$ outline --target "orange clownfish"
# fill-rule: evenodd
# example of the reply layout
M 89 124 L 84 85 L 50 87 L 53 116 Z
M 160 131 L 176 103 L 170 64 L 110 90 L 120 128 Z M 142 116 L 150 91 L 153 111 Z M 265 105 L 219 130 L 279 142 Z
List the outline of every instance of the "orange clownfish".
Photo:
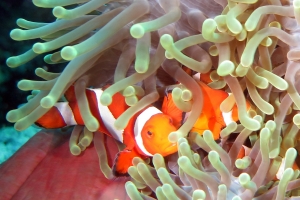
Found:
M 230 123 L 234 121 L 238 121 L 238 110 L 236 104 L 229 113 L 221 112 L 220 107 L 221 103 L 227 98 L 229 94 L 223 90 L 219 90 L 213 89 L 208 86 L 200 81 L 198 83 L 201 89 L 203 94 L 203 105 L 202 112 L 190 132 L 196 132 L 202 135 L 205 130 L 211 130 L 213 134 L 215 140 L 219 139 L 221 129 Z M 172 99 L 171 89 L 167 89 L 163 101 L 162 112 L 172 117 L 175 127 L 178 128 L 185 122 L 189 114 L 180 110 L 174 103 Z M 250 109 L 250 105 L 247 101 L 247 108 Z
M 285 158 L 282 158 L 280 166 L 278 168 L 277 172 L 275 176 L 272 180 L 275 181 L 281 180 L 285 169 Z M 237 159 L 241 159 L 246 156 L 249 156 L 252 149 L 252 148 L 247 147 L 243 145 L 239 152 L 238 157 L 237 155 Z M 292 169 L 295 170 L 299 170 L 300 168 L 298 166 L 297 162 L 295 161 L 292 166 Z M 233 144 L 229 144 L 230 148 L 232 145 Z
M 113 97 L 112 103 L 108 106 L 103 106 L 100 102 L 100 97 L 103 92 L 103 89 L 86 89 L 86 94 L 89 104 L 90 109 L 94 117 L 98 120 L 100 127 L 98 131 L 106 134 L 125 144 L 126 148 L 117 154 L 114 162 L 113 169 L 114 174 L 117 176 L 127 175 L 127 171 L 130 166 L 132 166 L 132 159 L 135 157 L 140 157 L 144 159 L 158 153 L 164 157 L 177 151 L 177 144 L 169 142 L 168 135 L 176 129 L 172 122 L 172 118 L 162 112 L 154 106 L 150 106 L 142 110 L 132 117 L 124 130 L 117 130 L 114 126 L 115 121 L 128 107 L 122 94 L 117 92 Z M 58 102 L 44 115 L 36 121 L 36 124 L 45 128 L 60 128 L 73 125 L 84 125 L 84 123 L 80 113 L 74 90 L 74 86 L 72 86 L 66 91 L 65 96 L 68 102 Z

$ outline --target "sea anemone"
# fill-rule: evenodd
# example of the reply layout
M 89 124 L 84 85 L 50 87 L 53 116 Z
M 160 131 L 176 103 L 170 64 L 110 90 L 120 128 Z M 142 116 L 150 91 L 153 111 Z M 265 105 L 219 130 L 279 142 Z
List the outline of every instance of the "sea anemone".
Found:
M 23 130 L 32 124 L 49 110 L 57 102 L 63 100 L 64 92 L 73 84 L 76 96 L 85 127 L 75 127 L 70 140 L 71 154 L 78 155 L 93 141 L 93 132 L 99 129 L 99 124 L 90 109 L 85 92 L 85 88 L 99 88 L 110 82 L 111 85 L 103 93 L 100 99 L 101 105 L 109 105 L 114 94 L 121 91 L 130 107 L 117 119 L 114 125 L 119 129 L 123 129 L 133 115 L 145 107 L 158 101 L 165 86 L 178 82 L 180 86 L 172 93 L 177 106 L 181 109 L 190 113 L 186 121 L 177 131 L 170 133 L 169 140 L 178 143 L 178 154 L 169 156 L 164 159 L 159 155 L 155 155 L 149 163 L 135 157 L 129 171 L 132 181 L 124 185 L 131 199 L 256 199 L 272 198 L 277 200 L 299 195 L 299 169 L 292 168 L 297 159 L 297 155 L 300 120 L 300 87 L 298 67 L 299 47 L 300 0 L 289 1 L 271 0 L 183 0 L 130 0 L 116 1 L 94 0 L 32 0 L 37 7 L 53 8 L 53 15 L 58 19 L 52 23 L 40 23 L 17 19 L 17 25 L 24 29 L 15 29 L 11 31 L 11 38 L 18 41 L 39 38 L 45 41 L 35 43 L 30 50 L 21 55 L 8 58 L 7 65 L 13 68 L 24 64 L 40 54 L 54 52 L 43 57 L 47 64 L 68 63 L 61 73 L 48 72 L 38 67 L 34 73 L 45 81 L 21 80 L 17 86 L 24 91 L 32 90 L 27 103 L 19 108 L 8 113 L 7 120 L 14 123 L 17 130 Z M 232 122 L 220 132 L 220 144 L 213 140 L 212 134 L 208 129 L 202 136 L 190 131 L 200 114 L 203 106 L 203 95 L 194 77 L 183 71 L 182 66 L 189 68 L 196 74 L 210 73 L 209 87 L 233 93 L 221 105 L 222 112 L 229 112 L 236 103 L 238 109 L 239 123 Z M 95 135 L 95 146 L 100 158 L 101 169 L 107 178 L 112 178 L 111 168 L 106 164 L 104 148 L 98 148 L 100 139 Z M 244 157 L 237 157 L 241 149 L 246 149 Z M 246 102 L 250 102 L 251 110 L 247 110 Z

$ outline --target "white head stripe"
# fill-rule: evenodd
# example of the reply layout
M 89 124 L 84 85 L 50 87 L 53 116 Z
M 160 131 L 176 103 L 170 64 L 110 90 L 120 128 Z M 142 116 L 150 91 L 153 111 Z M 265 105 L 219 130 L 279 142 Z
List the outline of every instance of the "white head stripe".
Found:
M 77 125 L 77 123 L 74 117 L 74 115 L 70 107 L 68 102 L 59 102 L 55 104 L 55 106 L 59 111 L 61 115 L 63 118 L 63 119 L 67 125 L 68 126 L 73 125 Z
M 226 126 L 230 124 L 230 123 L 234 121 L 232 118 L 232 111 L 228 112 L 222 112 L 223 119 L 226 125 Z
M 116 120 L 107 106 L 103 106 L 100 102 L 100 96 L 102 95 L 103 91 L 100 89 L 90 89 L 96 94 L 96 98 L 97 98 L 99 112 L 102 120 L 105 126 L 112 136 L 119 141 L 123 143 L 123 131 L 125 130 L 117 130 L 114 125 L 114 124 Z
M 138 146 L 143 153 L 149 156 L 154 156 L 146 150 L 144 146 L 141 134 L 141 132 L 145 124 L 150 118 L 151 117 L 156 114 L 162 113 L 160 110 L 152 106 L 153 107 L 149 107 L 140 114 L 137 118 L 135 122 L 134 128 L 135 140 Z

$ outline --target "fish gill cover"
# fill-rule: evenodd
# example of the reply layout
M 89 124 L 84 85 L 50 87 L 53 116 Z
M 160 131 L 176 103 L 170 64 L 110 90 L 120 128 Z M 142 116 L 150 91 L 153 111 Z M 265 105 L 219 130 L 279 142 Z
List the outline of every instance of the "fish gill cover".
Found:
M 129 119 L 142 109 L 157 101 L 164 86 L 169 86 L 160 78 L 163 71 L 170 75 L 178 84 L 172 93 L 176 106 L 185 111 L 190 111 L 189 116 L 181 127 L 169 135 L 169 141 L 178 143 L 178 153 L 164 158 L 158 154 L 154 155 L 151 163 L 138 158 L 133 158 L 133 166 L 127 170 L 132 179 L 125 186 L 130 199 L 262 199 L 271 198 L 276 199 L 293 198 L 299 195 L 300 180 L 298 179 L 297 154 L 300 122 L 299 67 L 299 43 L 300 1 L 258 0 L 184 0 L 142 0 L 116 1 L 94 0 L 32 0 L 37 7 L 53 8 L 53 15 L 58 19 L 51 23 L 33 22 L 22 19 L 17 19 L 17 24 L 21 29 L 13 29 L 10 34 L 11 38 L 18 41 L 40 38 L 43 40 L 33 44 L 32 48 L 20 55 L 7 58 L 7 65 L 13 69 L 22 65 L 44 53 L 44 61 L 50 65 L 66 63 L 65 69 L 57 74 L 38 67 L 34 73 L 45 81 L 21 80 L 18 84 L 18 88 L 25 91 L 33 91 L 25 105 L 7 114 L 7 120 L 15 124 L 15 129 L 20 130 L 26 129 L 51 109 L 58 101 L 62 101 L 64 94 L 70 86 L 74 85 L 79 109 L 86 128 L 75 126 L 70 141 L 70 149 L 73 154 L 80 154 L 93 140 L 93 133 L 99 129 L 99 123 L 90 110 L 85 91 L 86 88 L 100 88 L 113 78 L 112 85 L 105 90 L 100 98 L 100 103 L 105 106 L 110 105 L 114 94 L 121 91 L 130 108 L 117 119 L 114 125 L 119 129 L 126 127 Z M 208 83 L 208 87 L 232 93 L 220 105 L 221 112 L 229 112 L 237 104 L 239 121 L 230 123 L 220 132 L 221 142 L 217 144 L 210 130 L 204 131 L 203 136 L 190 131 L 200 115 L 203 107 L 203 94 L 193 75 L 188 75 L 182 68 L 182 65 L 198 73 L 209 73 L 212 82 Z M 104 148 L 98 148 L 102 171 L 108 179 L 113 177 L 111 168 L 106 165 Z M 94 142 L 103 147 L 103 140 L 97 136 Z M 247 102 L 251 103 L 251 109 L 247 110 Z M 240 149 L 244 150 L 244 154 L 239 156 Z M 68 9 L 68 5 L 79 5 Z

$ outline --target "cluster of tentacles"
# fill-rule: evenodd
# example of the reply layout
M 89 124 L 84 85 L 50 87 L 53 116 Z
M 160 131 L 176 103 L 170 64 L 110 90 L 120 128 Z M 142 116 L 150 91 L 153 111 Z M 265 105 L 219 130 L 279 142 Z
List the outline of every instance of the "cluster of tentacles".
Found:
M 133 160 L 134 166 L 128 169 L 133 181 L 124 185 L 131 199 L 253 199 L 283 199 L 287 197 L 299 196 L 299 169 L 291 169 L 297 157 L 300 117 L 299 47 L 300 0 L 288 1 L 276 0 L 125 0 L 120 1 L 100 0 L 32 0 L 37 7 L 53 8 L 53 15 L 58 19 L 51 23 L 30 22 L 20 18 L 17 23 L 22 29 L 11 30 L 11 38 L 18 41 L 40 38 L 44 41 L 35 43 L 30 50 L 18 56 L 8 58 L 7 65 L 14 69 L 41 54 L 55 52 L 45 55 L 44 59 L 47 64 L 67 63 L 62 73 L 52 73 L 38 67 L 34 73 L 45 81 L 22 80 L 17 84 L 21 90 L 32 91 L 27 103 L 19 108 L 8 113 L 7 120 L 14 123 L 17 130 L 26 129 L 49 110 L 56 102 L 64 100 L 64 92 L 74 84 L 80 112 L 85 124 L 85 128 L 75 127 L 70 140 L 70 151 L 77 156 L 93 141 L 93 134 L 99 127 L 99 123 L 90 111 L 85 91 L 89 87 L 98 88 L 109 82 L 113 84 L 101 95 L 101 104 L 109 105 L 115 93 L 122 92 L 130 108 L 117 119 L 115 126 L 121 129 L 125 127 L 132 116 L 145 107 L 159 100 L 161 90 L 177 81 L 185 87 L 178 88 L 173 95 L 177 105 L 185 111 L 190 111 L 189 117 L 179 129 L 169 135 L 169 141 L 178 142 L 178 154 L 170 156 L 164 160 L 160 155 L 155 155 L 150 164 L 138 159 Z M 182 64 L 196 73 L 210 73 L 210 87 L 233 93 L 221 105 L 221 110 L 228 113 L 236 103 L 239 110 L 239 123 L 232 123 L 221 131 L 221 143 L 217 144 L 213 139 L 210 131 L 205 131 L 203 136 L 189 132 L 201 112 L 203 104 L 201 90 L 195 80 L 182 69 Z M 105 150 L 100 135 L 95 133 L 95 145 L 99 154 L 101 169 L 108 178 L 112 177 L 111 170 L 105 159 Z M 236 159 L 240 150 L 248 142 L 248 151 L 243 158 Z M 251 110 L 247 113 L 246 98 L 251 104 Z M 275 178 L 282 162 L 282 174 Z M 187 99 L 184 91 L 189 91 Z

